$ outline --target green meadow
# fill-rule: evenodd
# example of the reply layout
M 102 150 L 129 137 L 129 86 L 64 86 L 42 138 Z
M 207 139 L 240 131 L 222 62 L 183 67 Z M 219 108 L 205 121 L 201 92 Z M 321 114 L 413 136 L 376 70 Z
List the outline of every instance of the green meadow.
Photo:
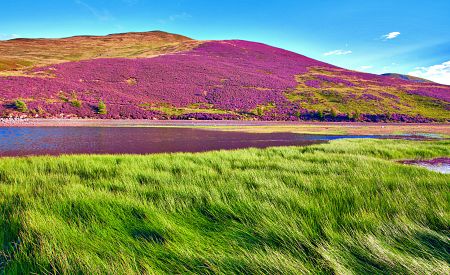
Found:
M 184 153 L 148 155 L 79 155 L 54 157 L 0 158 L 0 273 L 13 274 L 41 273 L 50 274 L 139 274 L 190 273 L 196 274 L 235 273 L 258 274 L 358 273 L 385 274 L 450 274 L 450 176 L 395 162 L 399 160 L 450 156 L 450 141 L 365 140 L 338 140 L 325 144 L 303 147 L 284 147 L 211 152 L 191 154 Z

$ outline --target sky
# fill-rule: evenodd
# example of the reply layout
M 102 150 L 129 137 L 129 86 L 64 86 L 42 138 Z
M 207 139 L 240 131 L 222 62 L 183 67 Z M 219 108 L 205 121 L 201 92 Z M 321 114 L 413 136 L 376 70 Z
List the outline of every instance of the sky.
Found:
M 0 40 L 22 37 L 40 37 L 53 38 L 77 35 L 102 35 L 122 32 L 160 30 L 185 35 L 195 39 L 207 40 L 224 39 L 240 39 L 260 42 L 286 49 L 345 68 L 379 74 L 391 72 L 414 75 L 450 85 L 450 0 L 291 0 L 229 0 L 225 1 L 171 0 L 21 0 L 8 1 L 0 1 Z

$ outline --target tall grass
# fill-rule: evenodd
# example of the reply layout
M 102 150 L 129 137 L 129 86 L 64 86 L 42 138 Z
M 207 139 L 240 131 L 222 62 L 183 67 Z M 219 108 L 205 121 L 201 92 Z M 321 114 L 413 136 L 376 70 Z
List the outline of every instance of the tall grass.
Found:
M 0 270 L 12 274 L 33 272 L 62 274 L 197 273 L 413 273 L 418 274 L 431 273 L 448 274 L 450 270 L 450 204 L 450 176 L 391 161 L 396 159 L 450 156 L 450 141 L 430 142 L 379 140 L 340 140 L 326 144 L 307 147 L 287 147 L 213 152 L 193 154 L 164 154 L 144 156 L 78 156 L 11 158 L 0 159 L 0 244 Z

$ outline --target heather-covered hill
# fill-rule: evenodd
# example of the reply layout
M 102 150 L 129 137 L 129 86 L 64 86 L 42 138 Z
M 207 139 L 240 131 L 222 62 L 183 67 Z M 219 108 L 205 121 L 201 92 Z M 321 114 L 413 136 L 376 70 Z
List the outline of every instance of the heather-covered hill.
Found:
M 1 116 L 70 117 L 177 119 L 245 119 L 278 120 L 399 121 L 424 122 L 435 120 L 447 122 L 450 118 L 450 87 L 433 83 L 420 83 L 346 70 L 291 52 L 258 43 L 237 40 L 225 41 L 194 41 L 181 37 L 182 42 L 174 42 L 178 47 L 162 46 L 157 49 L 168 48 L 170 53 L 149 58 L 97 58 L 42 66 L 27 71 L 21 76 L 0 77 L 0 99 L 3 104 L 0 110 Z M 116 49 L 126 49 L 128 41 L 123 40 Z

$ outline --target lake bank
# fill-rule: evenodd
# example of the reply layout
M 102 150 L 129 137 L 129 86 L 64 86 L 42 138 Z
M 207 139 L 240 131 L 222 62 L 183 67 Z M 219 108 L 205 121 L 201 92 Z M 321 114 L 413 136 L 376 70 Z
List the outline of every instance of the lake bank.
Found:
M 218 130 L 260 133 L 286 132 L 307 134 L 352 135 L 395 135 L 436 134 L 446 136 L 450 136 L 450 123 L 380 123 L 358 122 L 297 122 L 275 121 L 247 121 L 225 120 L 144 120 L 121 120 L 99 119 L 3 119 L 0 122 L 0 127 L 104 127 L 170 127 L 201 128 Z

